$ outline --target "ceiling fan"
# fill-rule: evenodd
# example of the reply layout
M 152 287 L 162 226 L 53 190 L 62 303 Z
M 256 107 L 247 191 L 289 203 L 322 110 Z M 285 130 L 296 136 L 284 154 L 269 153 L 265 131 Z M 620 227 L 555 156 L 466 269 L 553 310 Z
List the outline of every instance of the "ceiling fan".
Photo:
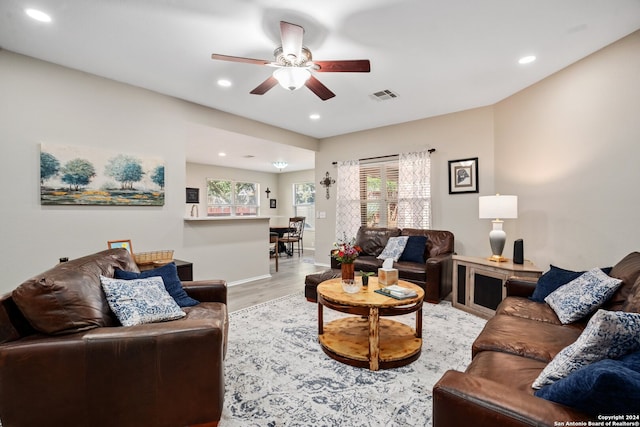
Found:
M 250 92 L 251 94 L 260 95 L 264 94 L 278 83 L 287 90 L 293 91 L 303 86 L 307 87 L 323 101 L 331 98 L 336 95 L 310 73 L 313 72 L 370 72 L 370 60 L 347 60 L 313 61 L 311 51 L 303 45 L 304 27 L 280 20 L 280 29 L 282 45 L 274 50 L 274 61 L 216 54 L 212 54 L 212 59 L 269 66 L 277 68 L 272 75 Z

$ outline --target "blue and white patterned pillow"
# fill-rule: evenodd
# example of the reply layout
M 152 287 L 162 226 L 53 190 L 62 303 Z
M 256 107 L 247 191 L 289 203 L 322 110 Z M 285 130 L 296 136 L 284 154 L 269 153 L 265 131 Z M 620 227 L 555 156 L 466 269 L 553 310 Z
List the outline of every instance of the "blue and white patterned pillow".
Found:
M 595 313 L 578 339 L 572 344 L 562 349 L 544 369 L 533 383 L 532 388 L 538 389 L 566 377 L 571 373 L 590 364 L 607 358 L 612 359 L 617 358 L 640 349 L 640 313 L 632 313 L 617 311 L 609 311 L 601 309 Z
M 563 324 L 567 324 L 578 320 L 594 311 L 609 299 L 622 283 L 622 280 L 610 277 L 597 267 L 586 272 L 580 276 L 566 284 L 560 287 L 547 296 L 544 300 L 554 311 Z
M 123 326 L 131 326 L 148 323 L 179 319 L 187 315 L 181 309 L 165 288 L 162 278 L 158 276 L 142 279 L 125 280 L 109 278 L 101 275 L 101 283 L 110 307 Z
M 172 262 L 157 268 L 136 273 L 123 270 L 117 268 L 114 272 L 114 278 L 119 279 L 124 279 L 128 280 L 135 279 L 141 279 L 150 277 L 159 276 L 162 278 L 165 288 L 171 296 L 172 296 L 179 306 L 183 307 L 194 306 L 200 302 L 190 297 L 183 288 L 179 277 L 178 276 L 176 264 Z
M 398 261 L 404 250 L 408 240 L 409 236 L 401 236 L 397 237 L 390 237 L 384 249 L 381 254 L 376 257 L 383 260 L 393 257 L 394 261 Z

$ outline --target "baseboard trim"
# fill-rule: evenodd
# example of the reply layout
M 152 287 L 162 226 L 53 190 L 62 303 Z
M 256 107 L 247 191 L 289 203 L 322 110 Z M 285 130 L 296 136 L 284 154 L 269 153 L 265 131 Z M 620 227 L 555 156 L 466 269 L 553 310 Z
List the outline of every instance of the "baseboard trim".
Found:
M 227 284 L 229 287 L 242 284 L 259 280 L 264 279 L 268 279 L 272 277 L 271 273 L 270 274 L 264 275 L 252 277 L 235 281 L 229 282 Z

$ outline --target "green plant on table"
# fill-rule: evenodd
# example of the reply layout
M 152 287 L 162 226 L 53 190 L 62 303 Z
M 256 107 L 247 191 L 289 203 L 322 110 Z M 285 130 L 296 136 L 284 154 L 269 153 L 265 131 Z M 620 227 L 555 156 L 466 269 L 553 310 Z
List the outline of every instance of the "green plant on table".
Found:
M 368 281 L 370 276 L 374 275 L 374 273 L 372 272 L 365 272 L 361 270 L 360 273 L 362 280 L 363 287 L 369 286 L 368 285 Z

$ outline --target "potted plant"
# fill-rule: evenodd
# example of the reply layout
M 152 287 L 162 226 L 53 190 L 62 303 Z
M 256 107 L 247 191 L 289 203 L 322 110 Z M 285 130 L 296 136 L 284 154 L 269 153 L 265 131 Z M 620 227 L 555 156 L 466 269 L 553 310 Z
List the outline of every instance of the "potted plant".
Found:
M 334 244 L 334 249 L 331 256 L 341 263 L 342 277 L 343 280 L 354 280 L 354 261 L 358 256 L 362 249 L 359 246 L 355 245 L 355 238 L 348 241 L 344 240 Z
M 360 271 L 360 274 L 362 278 L 362 282 L 363 286 L 364 287 L 368 286 L 368 283 L 369 277 L 374 275 L 374 272 L 368 272 Z

